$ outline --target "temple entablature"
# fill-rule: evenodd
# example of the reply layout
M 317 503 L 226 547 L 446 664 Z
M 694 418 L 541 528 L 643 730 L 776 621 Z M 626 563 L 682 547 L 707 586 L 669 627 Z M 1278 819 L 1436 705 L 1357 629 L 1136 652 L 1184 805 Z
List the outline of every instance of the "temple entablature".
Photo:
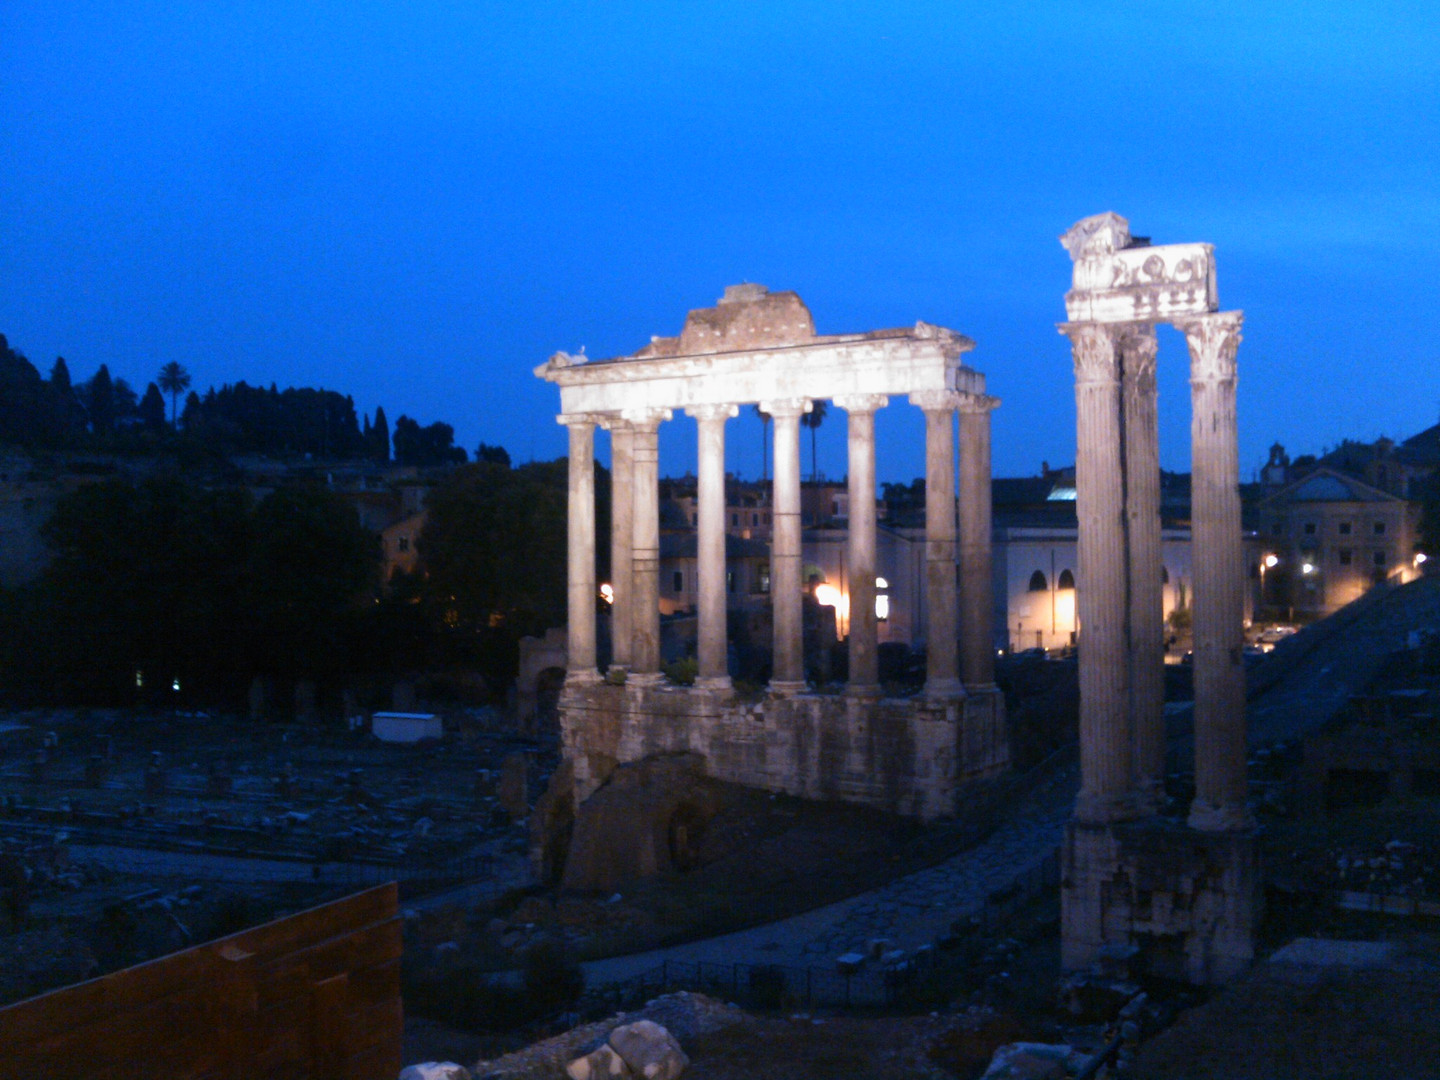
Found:
M 921 321 L 910 327 L 840 335 L 815 335 L 809 311 L 794 292 L 771 293 L 758 285 L 731 286 L 716 307 L 690 311 L 680 336 L 656 339 L 634 354 L 601 360 L 558 352 L 534 374 L 560 386 L 562 413 L 610 412 L 639 407 L 687 408 L 710 404 L 749 404 L 789 398 L 820 399 L 862 394 L 898 395 L 930 390 L 985 394 L 985 376 L 962 363 L 961 356 L 975 347 L 972 340 L 952 330 Z

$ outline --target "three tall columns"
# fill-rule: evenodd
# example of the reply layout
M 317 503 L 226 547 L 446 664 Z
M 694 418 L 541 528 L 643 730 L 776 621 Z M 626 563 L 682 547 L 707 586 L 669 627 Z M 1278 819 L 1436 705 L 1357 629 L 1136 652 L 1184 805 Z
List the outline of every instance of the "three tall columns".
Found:
M 1156 343 L 1153 323 L 1065 323 L 1060 329 L 1071 338 L 1076 379 L 1078 560 L 1082 579 L 1077 598 L 1082 637 L 1080 666 L 1082 787 L 1075 811 L 1078 821 L 1101 823 L 1153 812 L 1162 798 L 1165 753 L 1158 436 L 1155 371 Z M 1242 314 L 1235 312 L 1199 316 L 1177 324 L 1187 337 L 1191 359 L 1192 417 L 1192 556 L 1194 579 L 1196 794 L 1190 825 L 1210 832 L 1246 828 L 1245 689 L 1242 650 L 1243 588 L 1235 397 L 1235 360 Z

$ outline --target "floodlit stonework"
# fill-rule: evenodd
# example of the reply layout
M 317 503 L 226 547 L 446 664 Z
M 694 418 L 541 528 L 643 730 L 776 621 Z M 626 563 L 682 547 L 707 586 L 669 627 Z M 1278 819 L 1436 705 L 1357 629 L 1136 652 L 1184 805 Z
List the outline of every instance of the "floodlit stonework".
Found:
M 1076 380 L 1080 668 L 1081 791 L 1067 838 L 1063 899 L 1063 954 L 1068 967 L 1094 962 L 1106 946 L 1151 943 L 1156 965 L 1197 982 L 1223 981 L 1251 959 L 1257 880 L 1253 826 L 1246 806 L 1245 689 L 1243 660 L 1244 572 L 1238 479 L 1235 396 L 1241 312 L 1218 312 L 1213 248 L 1204 244 L 1157 246 L 1130 235 L 1126 220 L 1110 212 L 1082 220 L 1060 238 L 1074 261 L 1073 287 L 1065 299 Z M 1157 322 L 1170 322 L 1184 333 L 1189 347 L 1192 396 L 1192 558 L 1194 585 L 1195 795 L 1186 828 L 1171 827 L 1159 819 L 1165 755 L 1161 629 L 1162 575 L 1155 367 Z
M 561 389 L 561 421 L 571 429 L 568 664 L 560 711 L 566 758 L 572 766 L 577 800 L 594 792 L 617 765 L 668 752 L 697 752 L 715 777 L 770 790 L 852 800 L 927 819 L 953 812 L 962 785 L 1000 773 L 1009 765 L 1002 696 L 994 685 L 990 619 L 990 411 L 999 403 L 986 395 L 984 376 L 961 362 L 974 343 L 956 332 L 929 324 L 849 335 L 816 335 L 811 314 L 797 295 L 748 284 L 728 287 L 716 307 L 691 311 L 679 336 L 659 337 L 633 355 L 601 360 L 558 353 L 535 372 Z M 915 699 L 885 700 L 878 680 L 875 598 L 875 413 L 900 395 L 926 413 L 929 570 L 926 579 L 930 650 L 925 693 Z M 802 633 L 800 421 L 816 400 L 831 400 L 847 414 L 849 438 L 849 684 L 843 696 L 814 694 L 805 679 Z M 772 416 L 774 477 L 771 536 L 772 676 L 762 702 L 737 701 L 726 670 L 724 427 L 742 405 L 759 404 Z M 682 410 L 698 422 L 697 606 L 699 675 L 693 688 L 670 686 L 659 670 L 658 507 L 658 426 Z M 597 663 L 593 453 L 595 428 L 609 429 L 612 440 L 613 668 L 602 678 Z M 957 531 L 953 425 L 958 411 L 960 433 Z

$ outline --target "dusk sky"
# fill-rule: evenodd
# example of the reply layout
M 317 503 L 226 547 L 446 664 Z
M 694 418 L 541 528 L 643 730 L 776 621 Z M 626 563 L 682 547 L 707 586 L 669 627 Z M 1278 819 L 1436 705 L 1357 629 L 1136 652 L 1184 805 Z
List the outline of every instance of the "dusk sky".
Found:
M 1074 459 L 1074 397 L 1068 343 L 1057 334 L 1071 263 L 1055 237 L 1080 217 L 1112 209 L 1157 243 L 1207 241 L 1216 245 L 1221 306 L 1247 313 L 1240 359 L 1241 473 L 1247 480 L 1276 439 L 1297 455 L 1353 438 L 1407 437 L 1440 419 L 1440 4 L 1379 3 L 757 4 L 338 3 L 11 3 L 0 6 L 0 330 L 44 372 L 63 354 L 78 381 L 104 363 L 139 389 L 172 359 L 190 369 L 197 389 L 229 382 L 323 386 L 354 395 L 358 409 L 453 423 L 461 446 L 501 443 L 519 460 L 563 454 L 557 390 L 531 374 L 556 349 L 602 357 L 634 351 L 743 279 L 800 292 L 823 334 L 934 321 L 976 339 L 970 359 L 1004 403 L 994 418 L 996 474 L 1025 475 Z M 1187 359 L 1179 334 L 1163 332 L 1160 358 L 1163 465 L 1189 469 Z M 923 472 L 923 423 L 902 399 L 878 416 L 880 479 L 905 481 Z M 729 469 L 758 476 L 761 428 L 748 413 L 729 426 Z M 693 422 L 680 419 L 662 429 L 662 473 L 694 468 Z M 843 412 L 820 428 L 820 470 L 844 475 Z

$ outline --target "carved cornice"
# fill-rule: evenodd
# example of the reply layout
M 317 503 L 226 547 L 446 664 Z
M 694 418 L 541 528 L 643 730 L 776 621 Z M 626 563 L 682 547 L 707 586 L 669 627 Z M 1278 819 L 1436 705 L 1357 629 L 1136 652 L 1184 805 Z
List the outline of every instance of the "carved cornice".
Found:
M 1071 339 L 1076 385 L 1091 384 L 1113 384 L 1118 382 L 1120 377 L 1120 357 L 1113 329 L 1108 325 L 1088 322 L 1059 324 L 1059 331 Z
M 1213 313 L 1174 323 L 1186 336 L 1191 358 L 1191 383 L 1233 382 L 1237 377 L 1236 354 L 1242 335 L 1243 311 Z
M 888 395 L 880 394 L 852 394 L 838 396 L 832 399 L 835 405 L 849 413 L 873 412 L 888 405 L 889 399 Z
M 703 404 L 686 407 L 685 414 L 700 421 L 723 421 L 738 416 L 738 406 L 734 404 Z
M 775 419 L 795 419 L 812 411 L 813 403 L 811 399 L 805 398 L 785 398 L 759 402 L 761 410 L 771 415 Z

